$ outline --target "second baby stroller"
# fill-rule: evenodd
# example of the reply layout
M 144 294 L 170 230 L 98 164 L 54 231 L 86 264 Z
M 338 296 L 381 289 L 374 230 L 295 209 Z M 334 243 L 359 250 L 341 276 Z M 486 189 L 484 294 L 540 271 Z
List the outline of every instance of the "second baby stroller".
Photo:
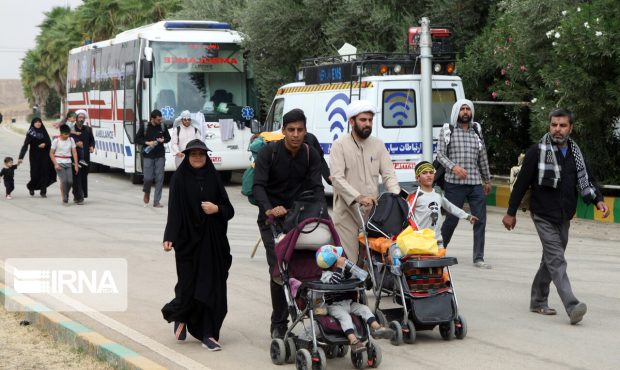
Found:
M 365 249 L 366 255 L 365 261 L 371 276 L 375 298 L 375 313 L 377 319 L 394 330 L 396 334 L 391 343 L 397 346 L 403 342 L 414 344 L 417 330 L 433 330 L 437 325 L 443 339 L 448 340 L 454 337 L 462 339 L 466 336 L 467 328 L 465 320 L 458 312 L 458 304 L 449 267 L 459 263 L 455 257 L 404 254 L 396 243 L 396 234 L 383 231 L 373 219 L 373 215 L 365 223 L 360 207 L 359 214 L 364 235 L 359 238 Z M 407 223 L 408 212 L 402 212 L 402 203 L 408 204 L 402 197 L 398 202 L 379 202 L 378 208 L 383 204 L 391 204 L 393 209 L 375 209 L 373 214 L 389 214 L 400 224 Z M 383 295 L 391 296 L 400 307 L 396 308 L 380 308 Z M 382 236 L 373 238 L 368 236 L 368 228 Z M 385 228 L 395 230 L 394 226 Z M 400 216 L 394 218 L 395 213 Z
M 339 245 L 340 240 L 331 221 L 326 219 L 312 218 L 303 221 L 276 244 L 275 251 L 278 263 L 278 270 L 273 272 L 273 277 L 282 281 L 292 323 L 287 329 L 283 338 L 275 338 L 271 340 L 270 353 L 272 361 L 276 365 L 295 362 L 297 369 L 326 369 L 327 358 L 344 357 L 349 349 L 349 342 L 338 322 L 333 317 L 326 315 L 323 293 L 347 292 L 358 296 L 361 302 L 365 304 L 365 286 L 363 281 L 352 279 L 337 285 L 321 283 L 320 279 L 322 271 L 316 262 L 315 253 L 323 244 Z M 364 352 L 351 352 L 351 360 L 354 368 L 361 369 L 367 366 L 378 367 L 382 359 L 381 349 L 370 336 L 368 324 L 356 316 L 352 316 L 355 327 L 355 335 L 362 342 L 367 341 Z

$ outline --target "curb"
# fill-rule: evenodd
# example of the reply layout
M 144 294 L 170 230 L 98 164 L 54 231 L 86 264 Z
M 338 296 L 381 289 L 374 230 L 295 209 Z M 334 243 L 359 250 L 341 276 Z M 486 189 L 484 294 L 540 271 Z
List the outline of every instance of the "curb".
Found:
M 130 370 L 158 370 L 166 368 L 124 346 L 112 341 L 89 328 L 47 307 L 24 295 L 18 293 L 0 282 L 0 298 L 8 311 L 21 311 L 27 320 L 40 329 L 50 333 L 54 339 L 106 362 L 111 366 L 117 369 Z
M 602 218 L 602 213 L 593 206 L 584 203 L 581 197 L 579 197 L 575 217 L 585 219 L 609 223 L 620 223 L 620 198 L 614 197 L 604 197 L 604 200 L 610 210 L 610 215 L 606 218 Z M 493 185 L 491 193 L 488 194 L 486 200 L 487 205 L 500 207 L 503 208 L 508 208 L 508 203 L 510 195 L 510 189 L 508 185 Z

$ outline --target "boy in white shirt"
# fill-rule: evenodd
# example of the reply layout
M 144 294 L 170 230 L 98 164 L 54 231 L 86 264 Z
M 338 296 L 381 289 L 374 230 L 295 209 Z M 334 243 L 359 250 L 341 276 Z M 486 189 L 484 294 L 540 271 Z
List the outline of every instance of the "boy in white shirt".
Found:
M 475 216 L 471 215 L 457 207 L 441 195 L 435 192 L 433 185 L 435 170 L 432 164 L 426 161 L 422 161 L 417 164 L 415 168 L 416 178 L 419 184 L 418 192 L 410 194 L 407 200 L 413 212 L 410 213 L 410 220 L 412 217 L 419 230 L 429 228 L 435 231 L 435 236 L 438 242 L 438 247 L 443 248 L 443 240 L 441 232 L 441 228 L 443 221 L 441 214 L 441 208 L 461 219 L 467 219 L 472 225 L 479 219 Z
M 70 136 L 71 130 L 69 126 L 64 124 L 60 126 L 60 135 L 52 141 L 50 152 L 50 157 L 60 180 L 60 188 L 62 197 L 63 205 L 68 205 L 68 199 L 71 188 L 73 184 L 73 175 L 71 171 L 72 166 L 76 174 L 78 173 L 78 159 L 75 142 Z

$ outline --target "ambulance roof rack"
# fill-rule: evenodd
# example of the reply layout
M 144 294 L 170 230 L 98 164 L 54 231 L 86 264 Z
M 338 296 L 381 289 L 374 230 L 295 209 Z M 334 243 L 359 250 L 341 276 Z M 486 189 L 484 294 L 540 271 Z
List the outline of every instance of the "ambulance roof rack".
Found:
M 420 66 L 417 53 L 363 53 L 357 54 L 320 57 L 301 60 L 301 69 L 298 74 L 298 80 L 310 84 L 336 83 L 360 81 L 362 77 L 373 76 L 408 75 L 420 73 Z M 454 73 L 454 65 L 455 57 L 454 53 L 449 54 L 443 53 L 434 57 L 434 73 L 450 74 Z

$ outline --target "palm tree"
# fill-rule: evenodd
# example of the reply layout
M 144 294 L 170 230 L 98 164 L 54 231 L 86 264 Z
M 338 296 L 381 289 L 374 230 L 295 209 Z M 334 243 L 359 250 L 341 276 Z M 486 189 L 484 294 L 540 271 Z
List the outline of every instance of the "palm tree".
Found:
M 46 74 L 42 73 L 45 69 L 41 63 L 40 51 L 37 48 L 28 50 L 24 58 L 20 67 L 20 76 L 24 94 L 30 105 L 38 104 L 43 112 L 44 106 L 51 89 L 48 83 L 49 78 Z
M 46 17 L 40 26 L 41 32 L 36 38 L 41 57 L 41 61 L 46 70 L 49 77 L 48 85 L 53 87 L 56 91 L 61 99 L 63 106 L 66 106 L 66 73 L 69 49 L 79 46 L 83 34 L 77 29 L 74 17 L 74 13 L 70 8 L 60 7 L 55 7 L 49 12 L 45 13 Z

